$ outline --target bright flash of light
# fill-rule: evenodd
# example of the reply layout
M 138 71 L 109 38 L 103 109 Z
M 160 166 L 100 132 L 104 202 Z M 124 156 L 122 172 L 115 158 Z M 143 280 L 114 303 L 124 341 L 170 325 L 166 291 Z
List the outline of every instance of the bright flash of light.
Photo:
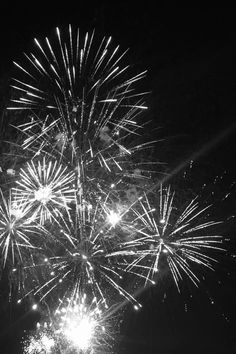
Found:
M 61 215 L 62 215 L 63 211 L 68 208 L 68 204 L 74 200 L 74 173 L 67 170 L 68 169 L 56 161 L 49 160 L 48 162 L 45 157 L 41 160 L 35 161 L 33 160 L 27 164 L 26 168 L 21 168 L 20 173 L 19 180 L 16 181 L 18 188 L 14 190 L 14 195 L 15 199 L 24 203 L 30 207 L 36 219 L 39 217 L 42 224 L 48 219 L 52 220 Z
M 82 295 L 80 294 L 67 299 L 63 301 L 55 313 L 55 322 L 54 324 L 57 328 L 56 333 L 63 336 L 72 346 L 80 350 L 84 353 L 89 349 L 91 350 L 97 347 L 101 349 L 101 345 L 104 345 L 107 339 L 106 326 L 105 327 L 106 321 L 103 317 L 103 305 L 94 298 L 91 303 L 87 298 L 86 294 Z
M 107 214 L 107 220 L 109 224 L 113 227 L 117 226 L 115 225 L 118 224 L 121 219 L 121 217 L 119 213 L 112 210 Z
M 92 320 L 88 317 L 83 317 L 80 319 L 76 318 L 76 320 L 68 320 L 66 327 L 64 330 L 64 334 L 68 339 L 68 340 L 72 341 L 75 346 L 79 348 L 84 350 L 89 348 L 91 339 L 93 335 L 94 327 L 96 326 L 96 322 Z
M 37 324 L 37 328 L 31 336 L 24 341 L 25 345 L 25 349 L 24 354 L 28 354 L 41 353 L 43 350 L 49 354 L 61 352 L 96 353 L 99 348 L 99 351 L 110 348 L 114 330 L 111 329 L 111 324 L 114 323 L 114 319 L 109 313 L 103 303 L 95 298 L 90 299 L 86 294 L 83 294 L 79 291 L 74 289 L 70 297 L 59 300 L 59 306 L 53 311 L 51 310 L 49 316 L 46 321 Z
M 209 205 L 202 208 L 197 199 L 193 199 L 183 208 L 177 208 L 175 205 L 174 194 L 169 187 L 165 188 L 161 187 L 156 197 L 155 208 L 151 207 L 151 202 L 146 196 L 139 200 L 139 204 L 133 211 L 136 216 L 133 221 L 138 222 L 137 233 L 139 236 L 124 245 L 123 254 L 133 258 L 129 263 L 122 263 L 126 270 L 138 274 L 145 274 L 146 281 L 151 279 L 155 281 L 158 271 L 166 263 L 179 290 L 179 284 L 185 274 L 197 287 L 200 281 L 197 269 L 201 266 L 214 270 L 217 252 L 225 250 L 222 247 L 223 237 L 219 235 L 215 235 L 213 231 L 215 226 L 221 222 L 209 220 L 208 215 Z M 122 251 L 114 252 L 115 256 Z M 213 254 L 209 255 L 210 250 Z

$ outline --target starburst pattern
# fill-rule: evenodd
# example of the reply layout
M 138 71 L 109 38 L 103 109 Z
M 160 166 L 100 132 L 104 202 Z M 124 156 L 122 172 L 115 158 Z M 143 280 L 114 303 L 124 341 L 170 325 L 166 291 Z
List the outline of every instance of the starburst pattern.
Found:
M 137 208 L 132 210 L 136 214 L 134 221 L 138 222 L 137 233 L 139 236 L 124 245 L 123 255 L 132 256 L 133 260 L 127 264 L 123 264 L 126 271 L 132 271 L 137 274 L 140 272 L 146 274 L 146 280 L 150 279 L 155 280 L 160 269 L 160 265 L 166 262 L 178 289 L 184 274 L 198 287 L 200 280 L 195 266 L 201 267 L 202 266 L 214 271 L 214 263 L 217 262 L 214 256 L 209 255 L 209 251 L 216 253 L 225 250 L 223 246 L 223 237 L 214 233 L 215 226 L 222 222 L 209 220 L 208 211 L 211 205 L 201 207 L 196 197 L 183 206 L 176 206 L 175 201 L 175 193 L 171 191 L 171 186 L 160 188 L 154 202 L 155 207 L 152 207 L 147 195 L 139 199 L 139 204 Z M 122 252 L 118 251 L 114 256 Z
M 48 160 L 48 162 L 44 156 L 42 160 L 34 161 L 33 160 L 27 164 L 26 168 L 21 168 L 19 175 L 19 178 L 16 182 L 18 186 L 14 191 L 14 196 L 16 200 L 27 204 L 32 211 L 35 218 L 39 217 L 42 224 L 48 219 L 51 220 L 57 218 L 63 213 L 63 209 L 67 209 L 69 204 L 73 201 L 75 192 L 74 185 L 75 176 L 73 171 L 68 171 L 67 167 L 64 167 L 56 161 Z

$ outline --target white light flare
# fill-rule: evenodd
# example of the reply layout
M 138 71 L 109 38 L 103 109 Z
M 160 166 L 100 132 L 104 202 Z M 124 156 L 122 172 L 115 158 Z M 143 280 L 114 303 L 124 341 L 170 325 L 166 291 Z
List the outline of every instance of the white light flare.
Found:
M 107 220 L 109 224 L 113 227 L 114 227 L 118 224 L 121 219 L 121 215 L 118 213 L 112 210 L 107 214 Z
M 34 194 L 36 200 L 40 202 L 44 205 L 46 205 L 49 200 L 51 199 L 52 195 L 52 188 L 48 186 L 43 186 L 36 190 Z
M 96 321 L 95 321 L 87 315 L 83 315 L 85 316 L 81 318 L 79 316 L 72 320 L 72 322 L 70 318 L 67 319 L 67 323 L 65 328 L 63 332 L 66 337 L 70 341 L 77 347 L 82 350 L 86 350 L 90 347 L 96 325 Z

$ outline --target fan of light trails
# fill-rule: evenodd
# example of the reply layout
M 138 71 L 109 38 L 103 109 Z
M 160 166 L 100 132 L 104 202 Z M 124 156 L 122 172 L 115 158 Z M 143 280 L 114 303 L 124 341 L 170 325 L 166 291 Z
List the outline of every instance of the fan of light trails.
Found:
M 132 222 L 138 222 L 137 233 L 139 236 L 124 245 L 123 254 L 130 257 L 130 261 L 121 263 L 125 270 L 137 274 L 146 274 L 146 281 L 151 279 L 156 280 L 158 272 L 161 266 L 166 263 L 179 290 L 179 284 L 185 274 L 197 287 L 200 280 L 198 273 L 199 267 L 203 266 L 214 271 L 214 264 L 217 260 L 213 254 L 225 250 L 222 248 L 223 236 L 215 235 L 210 230 L 220 222 L 208 220 L 208 211 L 210 205 L 202 208 L 197 199 L 193 199 L 183 208 L 177 208 L 175 205 L 174 194 L 169 187 L 165 189 L 161 187 L 156 200 L 155 207 L 151 207 L 151 203 L 146 196 L 139 200 L 139 205 L 132 210 L 136 215 Z M 116 257 L 122 251 L 112 253 Z M 210 251 L 212 255 L 208 255 Z
M 36 218 L 39 217 L 42 225 L 47 219 L 55 219 L 62 215 L 63 210 L 68 209 L 68 204 L 74 200 L 75 190 L 74 186 L 75 184 L 75 177 L 74 172 L 68 171 L 67 167 L 64 167 L 56 161 L 47 161 L 45 157 L 43 159 L 29 162 L 25 168 L 21 168 L 19 175 L 19 180 L 16 181 L 18 188 L 14 190 L 14 196 L 17 201 L 20 201 L 26 204 L 31 208 L 32 212 Z
M 109 116 L 120 102 L 122 102 L 122 107 L 130 107 L 131 99 L 139 97 L 139 94 L 133 93 L 133 84 L 140 80 L 145 76 L 145 72 L 129 77 L 127 73 L 130 69 L 130 65 L 126 65 L 122 62 L 126 52 L 120 53 L 119 46 L 114 47 L 111 37 L 105 37 L 99 42 L 96 38 L 94 31 L 81 36 L 79 28 L 73 29 L 70 24 L 68 30 L 61 33 L 60 28 L 56 28 L 56 36 L 52 39 L 45 38 L 45 42 L 41 43 L 35 38 L 35 48 L 31 53 L 25 54 L 26 64 L 15 64 L 26 79 L 15 79 L 15 85 L 13 86 L 22 96 L 17 100 L 13 100 L 15 103 L 15 109 L 37 109 L 44 108 L 48 109 L 58 109 L 58 102 L 63 106 L 67 106 L 68 110 L 75 113 L 79 110 L 83 111 L 88 103 L 90 106 L 90 121 L 93 114 L 104 118 Z M 97 104 L 100 105 L 99 115 L 95 112 Z M 146 108 L 141 105 L 136 104 L 137 108 Z

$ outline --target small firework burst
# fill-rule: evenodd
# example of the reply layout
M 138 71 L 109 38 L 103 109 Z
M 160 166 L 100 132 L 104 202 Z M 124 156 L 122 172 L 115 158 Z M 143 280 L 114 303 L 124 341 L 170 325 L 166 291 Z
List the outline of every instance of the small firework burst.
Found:
M 18 187 L 14 191 L 14 196 L 16 200 L 26 204 L 30 207 L 35 218 L 39 218 L 42 225 L 47 219 L 54 220 L 62 214 L 64 210 L 68 208 L 68 204 L 74 200 L 74 183 L 75 177 L 73 172 L 68 171 L 67 167 L 63 167 L 59 162 L 50 160 L 48 162 L 44 156 L 42 160 L 34 161 L 33 160 L 27 164 L 26 168 L 21 168 L 19 175 L 19 180 L 16 181 Z

